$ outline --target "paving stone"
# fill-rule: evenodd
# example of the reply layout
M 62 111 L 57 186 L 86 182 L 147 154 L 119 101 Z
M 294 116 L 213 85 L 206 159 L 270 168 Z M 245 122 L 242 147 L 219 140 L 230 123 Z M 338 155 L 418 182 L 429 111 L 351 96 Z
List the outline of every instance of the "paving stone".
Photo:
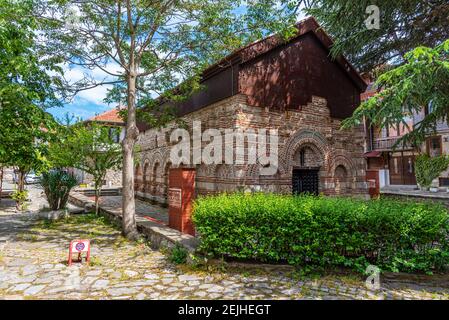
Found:
M 188 292 L 193 291 L 197 288 L 188 286 L 183 288 L 182 287 L 182 291 Z M 179 290 L 178 287 L 177 290 Z
M 149 297 L 150 299 L 154 299 L 158 298 L 161 294 L 158 292 L 154 292 L 150 294 Z
M 17 291 L 22 291 L 29 287 L 32 284 L 28 283 L 21 283 L 23 284 L 19 284 L 13 287 L 9 290 L 8 291 L 16 292 Z
M 105 290 L 113 297 L 121 296 L 125 295 L 134 294 L 138 292 L 139 291 L 135 288 L 130 287 L 130 288 L 123 287 L 121 288 L 109 288 Z
M 144 293 L 139 293 L 136 297 L 135 296 L 136 300 L 144 300 L 146 296 Z
M 216 293 L 223 292 L 224 290 L 224 288 L 220 286 L 216 285 L 214 285 L 208 289 L 207 288 L 207 292 L 212 293 Z
M 169 284 L 173 282 L 173 278 L 164 278 L 163 280 L 162 278 L 162 283 L 165 284 Z
M 179 281 L 189 281 L 200 280 L 200 278 L 198 276 L 194 275 L 181 275 L 178 277 Z
M 194 294 L 195 296 L 200 297 L 205 297 L 209 294 L 207 292 L 203 291 L 196 291 Z
M 37 273 L 40 269 L 40 267 L 36 265 L 26 265 L 22 270 L 22 274 L 25 276 Z
M 93 289 L 102 289 L 107 288 L 108 284 L 109 284 L 109 280 L 101 279 L 99 280 L 98 280 L 90 287 Z
M 203 284 L 198 287 L 201 289 L 207 289 L 211 288 L 215 286 L 214 284 L 206 283 L 207 284 Z
M 38 293 L 43 289 L 45 288 L 45 285 L 36 285 L 28 288 L 24 291 L 24 294 L 25 296 L 34 295 Z
M 25 277 L 16 277 L 9 279 L 8 283 L 30 283 L 36 280 L 36 276 L 27 276 Z
M 125 270 L 124 273 L 126 276 L 131 277 L 135 277 L 139 275 L 139 273 L 135 271 L 131 270 Z

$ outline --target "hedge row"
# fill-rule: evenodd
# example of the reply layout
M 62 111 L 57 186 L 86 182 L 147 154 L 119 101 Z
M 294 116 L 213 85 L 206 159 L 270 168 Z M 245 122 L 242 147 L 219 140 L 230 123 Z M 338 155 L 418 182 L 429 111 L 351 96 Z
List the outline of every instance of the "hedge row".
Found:
M 385 271 L 408 272 L 441 270 L 447 266 L 449 261 L 449 222 L 447 210 L 440 205 L 425 203 L 416 203 L 387 199 L 366 201 L 347 198 L 338 198 L 303 196 L 299 197 L 261 193 L 249 195 L 236 193 L 207 197 L 200 197 L 195 202 L 193 219 L 201 241 L 201 250 L 209 255 L 242 259 L 254 259 L 264 262 L 286 262 L 293 265 L 306 265 L 326 267 L 335 266 L 349 267 L 363 272 L 368 264 L 373 264 Z

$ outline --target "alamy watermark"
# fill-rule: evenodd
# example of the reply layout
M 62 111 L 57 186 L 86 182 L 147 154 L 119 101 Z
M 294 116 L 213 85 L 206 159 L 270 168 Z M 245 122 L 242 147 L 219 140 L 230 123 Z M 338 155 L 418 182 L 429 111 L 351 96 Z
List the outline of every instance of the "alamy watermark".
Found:
M 273 175 L 277 172 L 278 166 L 278 146 L 279 142 L 278 131 L 275 129 L 268 130 L 263 128 L 257 129 L 214 129 L 210 128 L 204 131 L 201 128 L 201 121 L 193 121 L 192 132 L 192 136 L 188 130 L 181 128 L 174 129 L 170 135 L 170 141 L 172 144 L 170 152 L 170 160 L 173 165 L 197 165 L 204 164 L 209 165 L 213 164 L 244 165 L 260 164 L 259 175 Z
M 374 5 L 369 5 L 368 7 L 367 5 L 365 12 L 368 16 L 365 20 L 365 25 L 368 30 L 379 29 L 380 29 L 380 10 L 378 6 Z
M 368 289 L 373 290 L 379 290 L 380 288 L 380 270 L 377 266 L 373 265 L 368 265 L 365 271 L 365 273 L 369 275 L 365 281 L 365 285 Z

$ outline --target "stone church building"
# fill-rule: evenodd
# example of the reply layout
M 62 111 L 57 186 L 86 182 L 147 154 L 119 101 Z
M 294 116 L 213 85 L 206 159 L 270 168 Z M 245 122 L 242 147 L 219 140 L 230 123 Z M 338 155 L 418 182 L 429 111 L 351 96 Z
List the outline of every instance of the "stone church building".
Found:
M 332 41 L 312 17 L 298 23 L 298 35 L 286 42 L 274 35 L 242 48 L 206 70 L 202 75 L 203 89 L 178 106 L 179 115 L 186 123 L 191 133 L 193 120 L 201 121 L 202 129 L 256 129 L 261 128 L 278 130 L 278 167 L 273 175 L 260 175 L 261 165 L 257 164 L 230 165 L 226 163 L 185 165 L 196 169 L 196 194 L 207 194 L 238 190 L 255 190 L 285 193 L 300 192 L 322 193 L 326 195 L 344 194 L 353 195 L 366 195 L 364 147 L 365 141 L 363 127 L 342 131 L 339 127 L 343 119 L 349 117 L 360 102 L 360 94 L 366 89 L 366 83 L 344 57 L 330 58 L 329 51 Z M 140 134 L 138 140 L 139 152 L 135 170 L 136 196 L 166 204 L 168 189 L 168 172 L 174 166 L 170 158 L 170 132 L 176 127 L 174 123 L 161 130 L 152 129 L 143 124 L 139 124 Z

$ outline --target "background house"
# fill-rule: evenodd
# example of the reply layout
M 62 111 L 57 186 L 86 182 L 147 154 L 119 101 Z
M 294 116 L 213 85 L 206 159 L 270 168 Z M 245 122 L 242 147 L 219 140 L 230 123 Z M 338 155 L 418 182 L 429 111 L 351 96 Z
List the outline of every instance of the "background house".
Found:
M 368 171 L 377 171 L 379 178 L 379 187 L 394 186 L 416 186 L 415 167 L 415 157 L 421 153 L 426 153 L 432 157 L 444 154 L 449 154 L 449 127 L 447 123 L 442 122 L 437 124 L 437 130 L 435 135 L 429 136 L 421 146 L 415 147 L 410 144 L 399 145 L 395 146 L 396 142 L 405 134 L 412 130 L 413 126 L 421 121 L 428 113 L 432 112 L 431 106 L 425 106 L 419 113 L 404 119 L 409 128 L 403 124 L 398 124 L 397 126 L 380 128 L 365 122 L 366 142 L 366 150 L 365 155 Z M 434 187 L 444 187 L 449 186 L 449 171 L 445 170 L 433 183 Z M 379 89 L 375 87 L 372 81 L 368 86 L 366 91 L 361 96 L 361 100 L 364 101 L 375 95 Z
M 89 119 L 83 122 L 87 125 L 94 122 L 102 126 L 109 128 L 108 131 L 110 136 L 116 143 L 120 143 L 124 137 L 124 128 L 125 124 L 123 120 L 119 117 L 119 113 L 120 107 L 118 107 L 107 111 L 103 113 Z M 110 187 L 122 187 L 122 170 L 108 170 L 103 185 Z M 93 184 L 93 176 L 81 170 L 77 169 L 70 169 L 76 175 L 80 182 L 80 184 Z

